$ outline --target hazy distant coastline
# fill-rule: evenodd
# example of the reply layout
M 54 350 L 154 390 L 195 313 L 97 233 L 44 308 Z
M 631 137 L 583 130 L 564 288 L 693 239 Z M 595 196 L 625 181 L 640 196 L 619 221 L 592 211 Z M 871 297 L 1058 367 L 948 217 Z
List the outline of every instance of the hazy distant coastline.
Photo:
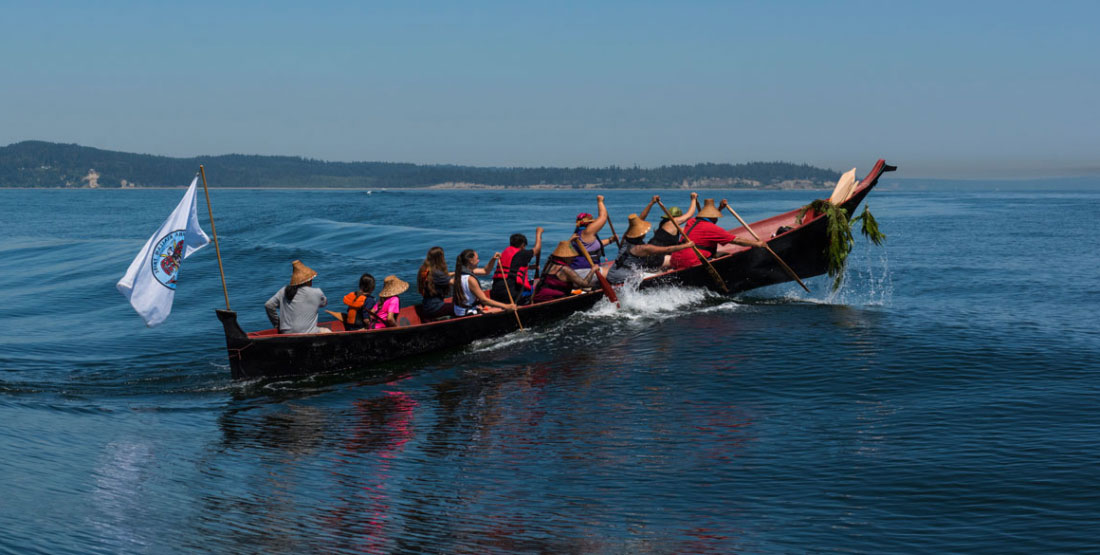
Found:
M 95 188 L 116 189 L 173 187 L 187 184 L 201 163 L 205 166 L 210 187 L 336 189 L 452 189 L 491 190 L 520 189 L 570 190 L 583 189 L 817 189 L 830 187 L 840 175 L 834 170 L 787 162 L 707 163 L 649 168 L 612 166 L 600 168 L 510 167 L 482 167 L 447 165 L 425 165 L 385 162 L 331 162 L 287 156 L 224 155 L 189 158 L 177 158 L 110 151 L 76 145 L 31 140 L 0 147 L 0 188 Z

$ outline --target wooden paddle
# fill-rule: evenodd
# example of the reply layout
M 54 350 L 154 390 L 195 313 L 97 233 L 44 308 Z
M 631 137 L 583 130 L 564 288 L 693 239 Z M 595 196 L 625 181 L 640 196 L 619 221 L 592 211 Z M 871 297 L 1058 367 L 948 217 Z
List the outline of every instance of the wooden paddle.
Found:
M 729 290 L 724 281 L 717 271 L 694 244 L 692 249 L 702 263 L 706 266 L 711 277 L 722 292 L 728 294 Z M 657 203 L 664 212 L 666 216 L 673 224 L 679 233 L 686 240 L 690 240 L 679 224 L 664 205 L 659 200 Z
M 609 214 L 607 222 L 609 223 L 610 230 L 615 238 L 616 244 L 619 249 L 621 249 L 621 240 L 615 231 L 614 224 Z
M 531 299 L 531 304 L 534 304 L 534 297 L 538 292 L 542 285 L 544 280 L 546 270 L 550 266 L 551 262 L 550 256 L 547 262 L 544 266 L 543 264 L 541 271 L 538 271 L 535 281 L 532 286 Z M 541 257 L 541 251 L 540 254 Z
M 621 308 L 619 301 L 611 285 L 602 274 L 585 247 L 579 236 L 574 236 L 573 239 L 578 251 L 587 259 L 591 267 L 591 271 L 595 273 L 600 283 L 604 293 L 611 301 L 615 303 L 617 308 Z
M 511 285 L 509 279 L 508 272 L 507 270 L 503 273 L 505 277 L 504 285 L 509 299 L 511 304 L 515 307 L 515 302 L 513 296 L 511 292 Z M 523 332 L 524 328 L 518 313 L 518 307 L 512 310 L 515 316 L 518 325 L 520 330 Z
M 365 308 L 362 309 L 367 315 L 375 320 L 379 323 L 382 323 L 388 326 L 388 322 L 382 319 L 375 311 Z M 338 320 L 346 325 L 346 312 L 337 312 L 325 309 L 326 312 Z M 364 329 L 370 329 L 371 324 L 368 319 L 368 323 L 365 323 Z
M 811 293 L 809 289 L 792 269 L 775 253 L 767 243 L 762 241 L 760 238 L 744 220 L 733 209 L 728 203 L 725 206 L 728 210 L 756 240 L 764 243 L 764 247 L 775 259 L 782 267 L 806 292 Z

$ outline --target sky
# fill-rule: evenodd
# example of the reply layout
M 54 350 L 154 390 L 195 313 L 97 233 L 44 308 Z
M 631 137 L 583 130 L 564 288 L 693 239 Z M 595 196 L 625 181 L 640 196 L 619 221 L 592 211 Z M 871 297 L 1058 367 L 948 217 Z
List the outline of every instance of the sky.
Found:
M 788 161 L 844 170 L 884 158 L 901 168 L 897 177 L 1049 177 L 1100 175 L 1100 2 L 779 1 L 391 2 L 205 2 L 65 2 L 5 0 L 0 38 L 0 146 L 29 139 L 73 143 L 105 149 L 179 157 L 234 153 L 297 156 L 334 161 L 381 161 L 488 166 L 643 166 L 704 162 Z

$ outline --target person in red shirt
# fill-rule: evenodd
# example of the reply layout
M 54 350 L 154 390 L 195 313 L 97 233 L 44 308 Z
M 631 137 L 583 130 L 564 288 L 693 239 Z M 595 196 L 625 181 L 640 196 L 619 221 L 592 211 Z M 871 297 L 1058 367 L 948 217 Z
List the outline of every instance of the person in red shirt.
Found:
M 721 212 L 714 204 L 713 199 L 705 199 L 703 207 L 695 218 L 690 219 L 682 225 L 683 231 L 705 257 L 710 258 L 716 253 L 719 245 L 731 243 L 747 246 L 760 247 L 766 246 L 763 242 L 752 239 L 741 239 L 716 224 L 717 220 L 721 217 Z M 702 264 L 698 257 L 692 249 L 684 249 L 671 254 L 671 264 L 674 270 L 678 270 Z M 723 199 L 720 206 L 724 206 L 728 203 Z

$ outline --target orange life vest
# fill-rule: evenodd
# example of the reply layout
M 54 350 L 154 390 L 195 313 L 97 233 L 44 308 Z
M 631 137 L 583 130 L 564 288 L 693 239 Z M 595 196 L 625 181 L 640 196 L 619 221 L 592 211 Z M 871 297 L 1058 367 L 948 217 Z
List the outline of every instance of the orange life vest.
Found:
M 366 327 L 368 322 L 368 318 L 373 316 L 368 312 L 376 306 L 373 296 L 367 295 L 359 295 L 358 292 L 349 292 L 343 299 L 344 304 L 348 306 L 348 310 L 344 322 L 345 326 L 350 326 L 358 328 Z

